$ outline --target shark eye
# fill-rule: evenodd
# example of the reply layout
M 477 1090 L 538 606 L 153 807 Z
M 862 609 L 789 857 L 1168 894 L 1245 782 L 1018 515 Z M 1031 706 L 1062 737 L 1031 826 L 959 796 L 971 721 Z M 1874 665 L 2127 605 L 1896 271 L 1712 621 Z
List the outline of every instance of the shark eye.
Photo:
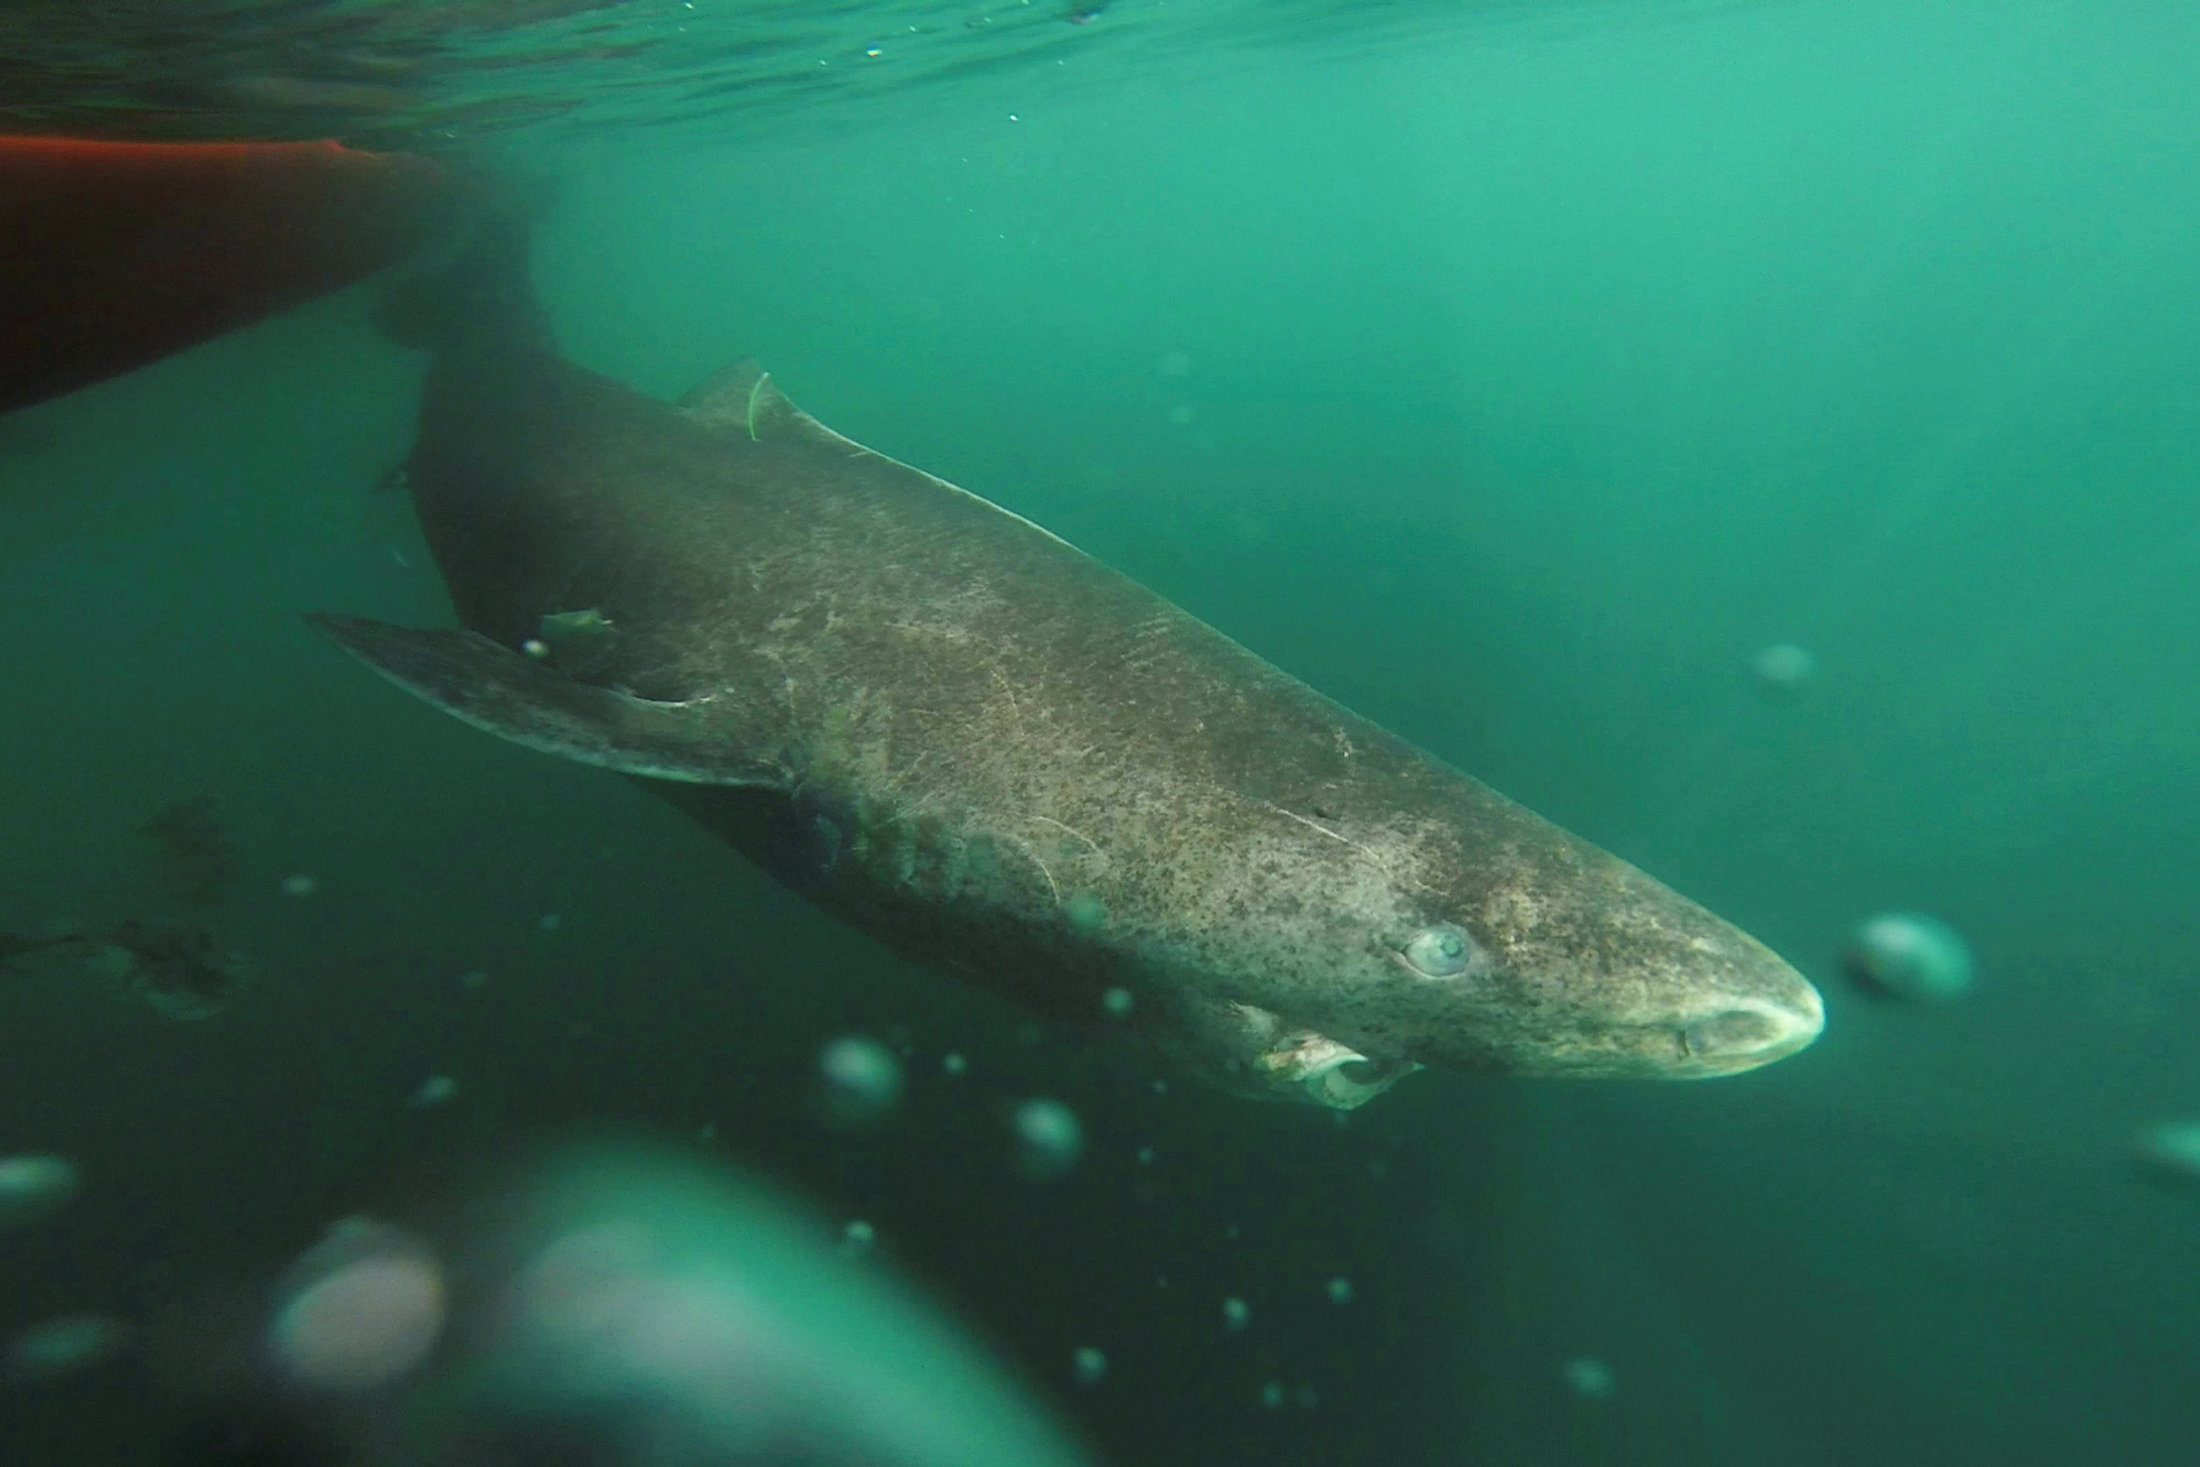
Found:
M 1468 968 L 1475 950 L 1472 938 L 1460 926 L 1444 922 L 1425 928 L 1411 936 L 1401 954 L 1409 967 L 1426 977 L 1445 978 L 1457 976 Z

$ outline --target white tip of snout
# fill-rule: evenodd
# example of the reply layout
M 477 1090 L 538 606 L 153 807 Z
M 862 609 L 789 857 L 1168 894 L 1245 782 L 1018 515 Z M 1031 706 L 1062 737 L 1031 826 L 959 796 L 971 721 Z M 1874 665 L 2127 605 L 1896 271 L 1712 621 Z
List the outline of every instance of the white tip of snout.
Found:
M 1814 1041 L 1824 1029 L 1823 1002 L 1814 988 L 1804 982 L 1790 1003 L 1758 998 L 1735 999 L 1723 1009 L 1686 1026 L 1681 1035 L 1692 1073 L 1717 1075 L 1732 1074 L 1763 1066 L 1798 1052 Z

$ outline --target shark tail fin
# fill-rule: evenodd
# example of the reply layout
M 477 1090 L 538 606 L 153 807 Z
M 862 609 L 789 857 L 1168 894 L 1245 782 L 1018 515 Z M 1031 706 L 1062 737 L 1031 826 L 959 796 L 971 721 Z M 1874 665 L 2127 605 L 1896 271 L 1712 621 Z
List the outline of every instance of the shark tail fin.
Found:
M 461 337 L 478 335 L 507 336 L 516 332 L 548 338 L 547 320 L 534 294 L 531 271 L 531 235 L 543 206 L 538 199 L 524 198 L 507 201 L 492 209 L 447 253 L 394 285 L 373 313 L 376 325 L 393 343 L 420 350 L 438 350 Z

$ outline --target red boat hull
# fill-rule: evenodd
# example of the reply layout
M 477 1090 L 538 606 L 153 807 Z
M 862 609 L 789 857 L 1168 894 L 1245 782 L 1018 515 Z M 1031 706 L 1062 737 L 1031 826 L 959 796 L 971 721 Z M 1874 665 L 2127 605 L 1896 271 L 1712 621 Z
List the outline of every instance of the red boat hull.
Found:
M 422 158 L 354 151 L 333 143 L 124 143 L 0 136 L 0 413 L 93 384 L 352 282 L 410 254 L 457 222 L 463 190 L 445 170 Z

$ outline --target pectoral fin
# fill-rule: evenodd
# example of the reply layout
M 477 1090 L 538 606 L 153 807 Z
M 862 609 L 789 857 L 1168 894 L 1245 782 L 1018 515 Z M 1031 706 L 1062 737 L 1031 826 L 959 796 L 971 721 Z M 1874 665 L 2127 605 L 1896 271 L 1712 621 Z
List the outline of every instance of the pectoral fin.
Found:
M 392 682 L 468 724 L 533 749 L 634 775 L 698 784 L 778 785 L 784 776 L 755 752 L 727 740 L 708 697 L 682 702 L 653 701 L 583 682 L 472 632 L 407 629 L 360 618 L 315 613 L 305 618 L 312 627 Z

